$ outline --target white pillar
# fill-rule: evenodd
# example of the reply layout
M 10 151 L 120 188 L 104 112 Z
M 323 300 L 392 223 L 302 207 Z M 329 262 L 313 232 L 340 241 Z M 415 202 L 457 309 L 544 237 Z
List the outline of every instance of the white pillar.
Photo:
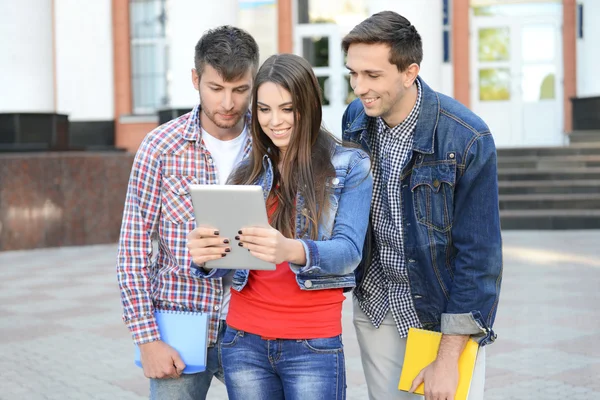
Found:
M 206 30 L 225 24 L 237 25 L 238 5 L 237 0 L 213 0 L 209 1 L 187 0 L 169 0 L 167 4 L 168 9 L 167 38 L 169 49 L 169 88 L 170 108 L 191 108 L 199 102 L 198 92 L 193 88 L 191 77 L 191 70 L 194 66 L 194 49 L 197 42 Z
M 0 1 L 0 15 L 2 19 L 0 26 L 0 52 L 2 59 L 0 66 L 0 112 L 4 113 L 17 112 L 54 112 L 54 71 L 52 23 L 53 17 L 52 0 L 21 0 L 17 1 Z
M 112 23 L 111 0 L 82 1 L 78 0 L 54 0 L 55 6 L 57 101 L 58 112 L 68 114 L 71 121 L 105 121 L 114 119 L 114 97 Z
M 443 9 L 441 0 L 369 0 L 369 15 L 386 10 L 395 11 L 409 20 L 416 28 L 422 38 L 423 46 L 423 61 L 421 65 L 421 71 L 420 75 L 430 87 L 439 91 L 443 86 L 442 68 L 443 58 Z

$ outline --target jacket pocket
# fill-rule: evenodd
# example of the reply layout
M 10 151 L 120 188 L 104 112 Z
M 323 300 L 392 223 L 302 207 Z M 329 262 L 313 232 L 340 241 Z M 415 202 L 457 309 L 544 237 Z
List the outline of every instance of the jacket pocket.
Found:
M 456 181 L 456 163 L 454 162 L 444 162 L 428 165 L 422 165 L 414 167 L 412 171 L 411 182 L 411 190 L 413 194 L 413 199 L 415 212 L 418 222 L 441 232 L 446 232 L 451 229 L 453 220 L 454 196 L 454 189 Z
M 193 207 L 189 190 L 189 184 L 198 184 L 198 178 L 189 176 L 178 176 L 172 175 L 163 177 L 162 186 L 163 184 L 162 197 L 162 213 L 168 221 L 177 224 L 181 224 L 195 219 L 193 211 Z

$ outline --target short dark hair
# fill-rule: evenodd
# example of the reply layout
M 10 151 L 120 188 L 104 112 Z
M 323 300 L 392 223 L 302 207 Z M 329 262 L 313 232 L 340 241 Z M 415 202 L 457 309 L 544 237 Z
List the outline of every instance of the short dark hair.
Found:
M 392 11 L 384 11 L 375 14 L 365 20 L 356 26 L 343 38 L 342 45 L 343 50 L 347 54 L 349 47 L 353 44 L 376 44 L 380 43 L 387 44 L 390 48 L 390 55 L 389 62 L 396 65 L 399 71 L 405 71 L 410 65 L 414 63 L 418 65 L 422 62 L 423 54 L 421 37 L 414 26 L 404 17 Z
M 253 77 L 258 69 L 259 59 L 259 49 L 257 44 L 253 37 L 247 32 L 239 28 L 227 25 L 225 25 L 206 31 L 195 46 L 195 69 L 200 77 L 206 64 L 214 68 L 221 76 L 226 81 L 233 81 L 240 78 L 251 68 Z

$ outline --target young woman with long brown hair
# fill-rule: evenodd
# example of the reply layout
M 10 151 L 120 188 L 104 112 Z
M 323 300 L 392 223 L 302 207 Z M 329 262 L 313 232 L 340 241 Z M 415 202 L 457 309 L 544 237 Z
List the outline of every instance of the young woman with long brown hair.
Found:
M 368 223 L 372 189 L 369 158 L 362 150 L 344 147 L 321 126 L 322 116 L 320 87 L 309 63 L 301 57 L 289 54 L 271 56 L 259 69 L 253 88 L 252 123 L 253 148 L 250 157 L 238 167 L 228 182 L 232 184 L 261 185 L 264 191 L 271 228 L 242 227 L 239 235 L 234 238 L 218 237 L 213 229 L 197 228 L 190 236 L 188 244 L 195 264 L 200 265 L 208 260 L 220 258 L 232 239 L 256 257 L 277 264 L 276 271 L 236 271 L 233 278 L 232 295 L 221 352 L 229 399 L 344 399 L 346 391 L 341 315 L 344 292 L 355 286 L 354 270 L 360 262 Z M 211 271 L 206 277 L 218 277 L 228 271 Z

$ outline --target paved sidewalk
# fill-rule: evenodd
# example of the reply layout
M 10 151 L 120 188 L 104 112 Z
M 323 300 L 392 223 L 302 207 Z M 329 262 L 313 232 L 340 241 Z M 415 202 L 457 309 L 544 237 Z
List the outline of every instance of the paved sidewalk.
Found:
M 135 400 L 147 399 L 147 381 L 132 361 L 133 349 L 128 332 L 120 320 L 121 309 L 114 268 L 116 245 L 95 246 L 0 253 L 0 400 L 78 399 Z M 486 400 L 509 400 L 513 399 L 556 400 L 600 399 L 600 267 L 600 231 L 545 232 L 504 232 L 505 266 L 503 289 L 496 324 L 498 341 L 488 348 Z M 345 301 L 343 323 L 348 375 L 348 400 L 368 399 L 352 322 L 351 302 Z M 227 399 L 224 386 L 217 382 L 211 388 L 209 400 Z

